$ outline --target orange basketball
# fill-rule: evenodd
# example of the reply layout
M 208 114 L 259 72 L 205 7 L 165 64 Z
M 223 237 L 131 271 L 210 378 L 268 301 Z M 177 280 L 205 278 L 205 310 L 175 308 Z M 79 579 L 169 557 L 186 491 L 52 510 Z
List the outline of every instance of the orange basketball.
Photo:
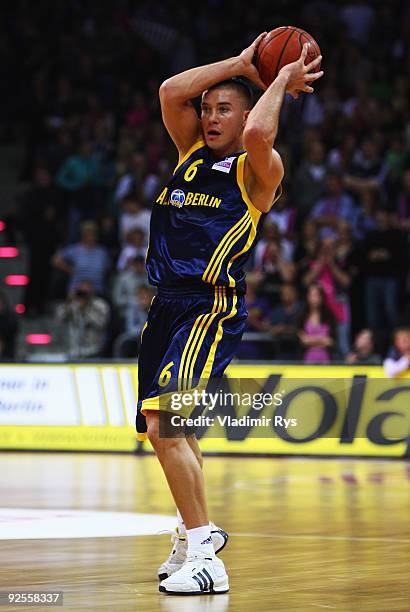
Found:
M 276 77 L 282 67 L 299 59 L 304 44 L 308 42 L 309 46 L 305 63 L 308 64 L 321 54 L 319 46 L 313 37 L 305 31 L 299 28 L 291 26 L 283 26 L 270 31 L 260 43 L 254 57 L 254 63 L 257 68 L 262 81 L 269 86 Z M 315 70 L 319 70 L 318 66 Z

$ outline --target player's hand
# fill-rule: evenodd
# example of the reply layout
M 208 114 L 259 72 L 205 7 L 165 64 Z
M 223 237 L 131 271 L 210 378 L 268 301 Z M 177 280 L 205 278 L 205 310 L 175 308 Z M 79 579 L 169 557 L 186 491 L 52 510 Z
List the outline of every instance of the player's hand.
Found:
M 239 56 L 242 64 L 241 70 L 241 74 L 253 82 L 259 87 L 264 90 L 268 89 L 261 79 L 257 69 L 253 63 L 253 59 L 256 51 L 259 45 L 264 38 L 267 34 L 267 32 L 263 32 L 254 40 L 250 46 L 243 50 Z
M 310 63 L 305 65 L 305 60 L 307 55 L 309 44 L 305 42 L 300 57 L 297 61 L 286 65 L 280 70 L 279 74 L 285 74 L 288 79 L 288 84 L 285 91 L 290 94 L 295 99 L 297 99 L 300 92 L 313 93 L 314 89 L 309 84 L 323 76 L 323 71 L 314 72 L 314 69 L 321 63 L 322 56 L 319 56 Z

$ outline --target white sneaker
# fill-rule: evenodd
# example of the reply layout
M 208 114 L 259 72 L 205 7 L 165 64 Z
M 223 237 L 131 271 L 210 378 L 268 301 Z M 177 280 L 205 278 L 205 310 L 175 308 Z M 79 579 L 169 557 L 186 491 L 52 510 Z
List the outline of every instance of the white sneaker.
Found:
M 215 556 L 207 558 L 206 553 L 198 553 L 187 555 L 186 561 L 180 569 L 169 577 L 161 582 L 159 586 L 159 591 L 163 593 L 185 595 L 220 594 L 229 592 L 229 581 L 225 569 L 223 561 Z
M 167 559 L 158 569 L 158 577 L 160 581 L 164 580 L 180 569 L 186 560 L 187 548 L 187 537 L 179 535 L 178 528 L 172 534 L 171 539 L 173 546 L 170 554 Z M 210 523 L 212 540 L 215 554 L 219 553 L 225 546 L 228 540 L 228 534 L 212 523 Z

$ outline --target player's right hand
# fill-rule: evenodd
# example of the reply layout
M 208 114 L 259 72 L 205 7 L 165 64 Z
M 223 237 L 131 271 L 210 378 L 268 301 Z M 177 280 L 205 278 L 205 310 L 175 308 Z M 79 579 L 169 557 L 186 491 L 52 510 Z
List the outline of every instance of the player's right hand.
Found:
M 301 54 L 298 60 L 284 66 L 279 72 L 279 74 L 285 74 L 288 80 L 286 91 L 287 93 L 291 94 L 294 99 L 297 99 L 300 92 L 313 93 L 314 89 L 309 84 L 323 76 L 323 71 L 315 72 L 311 72 L 318 66 L 319 66 L 323 56 L 319 56 L 309 63 L 305 65 L 305 60 L 307 55 L 309 44 L 305 43 L 303 46 Z
M 242 64 L 241 70 L 241 74 L 253 82 L 259 87 L 264 90 L 268 89 L 261 79 L 258 71 L 256 67 L 253 63 L 253 59 L 256 51 L 259 45 L 267 34 L 267 32 L 263 32 L 253 41 L 251 45 L 244 49 L 239 56 Z

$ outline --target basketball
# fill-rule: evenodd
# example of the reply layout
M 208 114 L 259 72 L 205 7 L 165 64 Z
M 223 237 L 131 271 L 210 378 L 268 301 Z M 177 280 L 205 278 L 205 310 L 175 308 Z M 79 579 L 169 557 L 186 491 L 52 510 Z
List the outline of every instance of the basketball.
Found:
M 299 59 L 304 44 L 308 42 L 309 46 L 305 63 L 308 64 L 321 54 L 319 46 L 313 37 L 305 31 L 299 28 L 291 26 L 283 26 L 270 31 L 262 41 L 255 54 L 254 63 L 258 71 L 262 81 L 268 86 L 273 82 L 282 67 Z M 318 66 L 315 70 L 319 70 Z

